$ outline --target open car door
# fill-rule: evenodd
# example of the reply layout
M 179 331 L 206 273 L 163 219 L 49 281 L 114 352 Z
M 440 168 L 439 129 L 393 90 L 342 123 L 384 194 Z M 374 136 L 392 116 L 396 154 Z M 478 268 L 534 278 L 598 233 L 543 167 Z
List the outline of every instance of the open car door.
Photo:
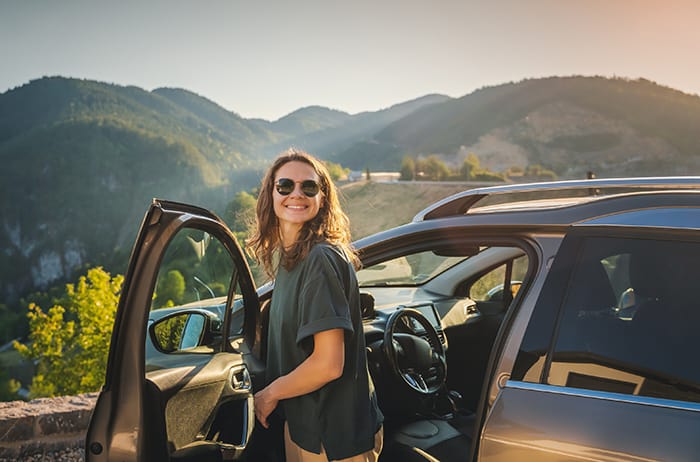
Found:
M 90 462 L 137 461 L 214 461 L 239 459 L 244 456 L 255 424 L 252 381 L 263 375 L 263 365 L 252 353 L 259 307 L 251 273 L 240 247 L 226 225 L 215 215 L 201 208 L 154 199 L 145 217 L 132 252 L 121 295 L 112 336 L 105 384 L 96 404 L 86 439 L 86 460 Z

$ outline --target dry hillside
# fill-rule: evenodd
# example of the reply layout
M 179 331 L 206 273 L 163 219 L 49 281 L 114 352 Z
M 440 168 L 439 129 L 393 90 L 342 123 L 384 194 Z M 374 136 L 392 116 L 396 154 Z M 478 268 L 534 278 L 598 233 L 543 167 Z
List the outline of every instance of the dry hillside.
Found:
M 416 182 L 377 183 L 373 182 L 359 182 L 345 185 L 341 189 L 341 202 L 351 221 L 351 230 L 353 239 L 358 239 L 383 230 L 409 222 L 417 213 L 427 206 L 445 197 L 480 185 L 457 183 L 450 184 L 442 183 Z

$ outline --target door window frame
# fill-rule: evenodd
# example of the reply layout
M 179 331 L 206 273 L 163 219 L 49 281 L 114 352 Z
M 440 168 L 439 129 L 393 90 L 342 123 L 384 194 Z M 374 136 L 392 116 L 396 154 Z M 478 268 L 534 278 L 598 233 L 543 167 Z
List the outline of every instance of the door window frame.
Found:
M 584 242 L 589 238 L 600 237 L 615 239 L 635 239 L 674 242 L 689 242 L 700 243 L 697 231 L 687 230 L 632 229 L 613 226 L 582 226 L 573 228 L 563 240 L 538 298 L 521 342 L 520 348 L 509 380 L 505 383 L 507 387 L 605 399 L 697 411 L 700 410 L 700 404 L 695 402 L 608 392 L 549 384 L 548 378 L 565 308 L 565 303 L 574 275 L 581 262 Z M 526 380 L 525 374 L 520 370 L 524 344 L 527 344 L 527 350 L 544 352 L 539 361 L 534 366 L 535 370 L 527 375 L 531 378 Z

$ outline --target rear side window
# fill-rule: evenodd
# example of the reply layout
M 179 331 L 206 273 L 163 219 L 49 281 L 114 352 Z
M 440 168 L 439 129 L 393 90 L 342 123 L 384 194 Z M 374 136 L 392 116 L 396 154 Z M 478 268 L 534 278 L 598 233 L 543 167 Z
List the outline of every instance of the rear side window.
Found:
M 511 260 L 506 264 L 499 266 L 480 277 L 472 284 L 469 293 L 469 298 L 477 302 L 502 301 L 505 299 L 512 300 L 517 294 L 527 273 L 528 265 L 528 260 L 527 256 L 521 256 Z M 510 285 L 510 295 L 504 291 L 504 286 L 509 283 Z M 509 282 L 505 282 L 507 278 Z
M 697 355 L 700 350 L 700 269 L 700 243 L 626 238 L 588 237 L 581 240 L 575 266 L 570 274 L 559 312 L 559 327 L 554 339 L 551 361 L 545 369 L 546 382 L 552 385 L 687 401 L 700 402 L 700 370 L 697 366 Z

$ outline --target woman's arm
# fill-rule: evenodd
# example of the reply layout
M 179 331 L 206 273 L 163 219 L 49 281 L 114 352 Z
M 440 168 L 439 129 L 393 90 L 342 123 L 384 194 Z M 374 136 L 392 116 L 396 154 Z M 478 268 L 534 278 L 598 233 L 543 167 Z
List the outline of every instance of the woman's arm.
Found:
M 344 366 L 344 329 L 337 328 L 320 332 L 314 334 L 314 348 L 312 354 L 303 362 L 292 371 L 286 375 L 279 377 L 254 396 L 255 412 L 257 418 L 266 429 L 268 426 L 267 417 L 276 407 L 280 400 L 291 398 L 312 392 L 320 388 L 327 383 L 339 378 L 342 374 Z

